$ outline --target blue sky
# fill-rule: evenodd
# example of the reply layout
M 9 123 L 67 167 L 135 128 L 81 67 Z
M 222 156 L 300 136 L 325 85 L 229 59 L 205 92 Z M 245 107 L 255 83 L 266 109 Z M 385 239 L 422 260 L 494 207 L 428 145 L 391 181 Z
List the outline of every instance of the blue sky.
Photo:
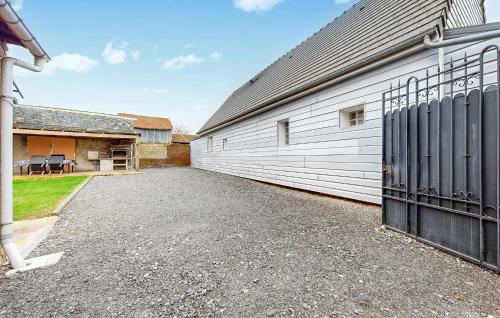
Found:
M 111 113 L 124 112 L 169 117 L 176 124 L 196 131 L 235 89 L 277 58 L 318 30 L 357 1 L 345 0 L 150 0 L 134 1 L 112 0 L 101 1 L 35 0 L 13 1 L 18 12 L 53 60 L 42 74 L 34 74 L 20 71 L 16 72 L 16 81 L 25 95 L 24 104 L 60 107 Z M 490 21 L 500 21 L 500 8 L 491 9 L 494 0 L 487 0 Z M 25 50 L 14 48 L 9 54 L 28 58 Z

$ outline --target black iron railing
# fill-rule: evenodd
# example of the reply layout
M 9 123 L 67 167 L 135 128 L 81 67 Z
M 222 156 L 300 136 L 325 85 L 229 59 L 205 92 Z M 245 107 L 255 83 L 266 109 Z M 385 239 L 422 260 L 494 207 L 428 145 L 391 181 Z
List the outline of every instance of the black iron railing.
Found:
M 500 267 L 500 94 L 498 87 L 500 80 L 500 48 L 492 44 L 473 57 L 464 55 L 463 59 L 449 62 L 442 69 L 438 66 L 436 72 L 426 71 L 422 79 L 412 75 L 405 83 L 399 83 L 383 94 L 383 171 L 383 223 L 393 229 L 412 236 L 417 239 L 498 271 Z

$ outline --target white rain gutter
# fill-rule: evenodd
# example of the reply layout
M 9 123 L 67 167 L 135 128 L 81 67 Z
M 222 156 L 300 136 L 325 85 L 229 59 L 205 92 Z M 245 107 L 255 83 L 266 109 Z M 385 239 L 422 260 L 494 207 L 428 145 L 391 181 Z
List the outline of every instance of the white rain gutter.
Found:
M 10 29 L 21 41 L 34 57 L 34 63 L 30 64 L 12 57 L 1 57 L 0 84 L 0 192 L 1 222 L 0 241 L 12 267 L 15 269 L 25 267 L 26 263 L 24 259 L 21 255 L 13 239 L 13 138 L 13 73 L 14 65 L 35 72 L 41 72 L 49 58 L 28 29 L 6 0 L 0 0 L 0 19 L 8 25 Z
M 432 41 L 431 37 L 427 34 L 424 38 L 424 44 L 427 48 L 431 48 L 435 49 L 438 48 L 442 48 L 455 45 L 491 39 L 493 38 L 500 37 L 500 30 L 494 30 L 496 31 L 491 31 L 478 34 L 470 35 L 452 39 L 446 40 L 440 39 L 436 41 Z

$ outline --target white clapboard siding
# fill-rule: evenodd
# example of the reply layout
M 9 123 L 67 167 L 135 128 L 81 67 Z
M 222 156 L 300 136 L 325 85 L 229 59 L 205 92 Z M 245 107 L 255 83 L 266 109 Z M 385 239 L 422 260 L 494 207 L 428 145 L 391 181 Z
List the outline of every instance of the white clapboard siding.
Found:
M 192 142 L 191 147 L 191 163 L 193 167 L 296 188 L 379 204 L 381 203 L 381 189 L 382 93 L 400 81 L 404 83 L 412 75 L 423 79 L 428 69 L 432 75 L 437 71 L 438 57 L 437 50 L 427 50 L 338 84 L 324 90 L 222 129 Z M 347 128 L 340 127 L 339 118 L 342 109 L 361 104 L 365 107 L 365 124 L 359 127 Z M 465 45 L 450 47 L 445 50 L 447 61 L 462 59 L 466 50 L 471 57 L 487 45 L 498 41 L 489 41 Z M 277 146 L 277 121 L 289 118 L 290 146 Z M 213 136 L 213 152 L 207 152 L 207 136 Z M 222 141 L 227 137 L 229 150 L 223 151 Z M 493 54 L 487 55 L 492 60 Z

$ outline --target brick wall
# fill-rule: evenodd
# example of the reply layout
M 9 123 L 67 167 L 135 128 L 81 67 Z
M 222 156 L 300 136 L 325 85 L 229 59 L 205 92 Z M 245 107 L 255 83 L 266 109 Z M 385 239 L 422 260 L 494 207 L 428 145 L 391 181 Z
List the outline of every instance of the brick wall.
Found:
M 169 163 L 178 165 L 189 166 L 190 164 L 190 145 L 188 144 L 170 144 L 168 147 L 169 159 Z
M 189 144 L 163 144 L 166 150 L 167 158 L 146 158 L 143 156 L 151 157 L 156 154 L 149 153 L 143 155 L 141 146 L 150 144 L 140 144 L 139 148 L 140 150 L 140 168 L 151 168 L 166 164 L 182 166 L 190 166 L 190 148 Z M 156 155 L 160 156 L 158 152 Z M 152 148 L 146 147 L 150 149 Z

